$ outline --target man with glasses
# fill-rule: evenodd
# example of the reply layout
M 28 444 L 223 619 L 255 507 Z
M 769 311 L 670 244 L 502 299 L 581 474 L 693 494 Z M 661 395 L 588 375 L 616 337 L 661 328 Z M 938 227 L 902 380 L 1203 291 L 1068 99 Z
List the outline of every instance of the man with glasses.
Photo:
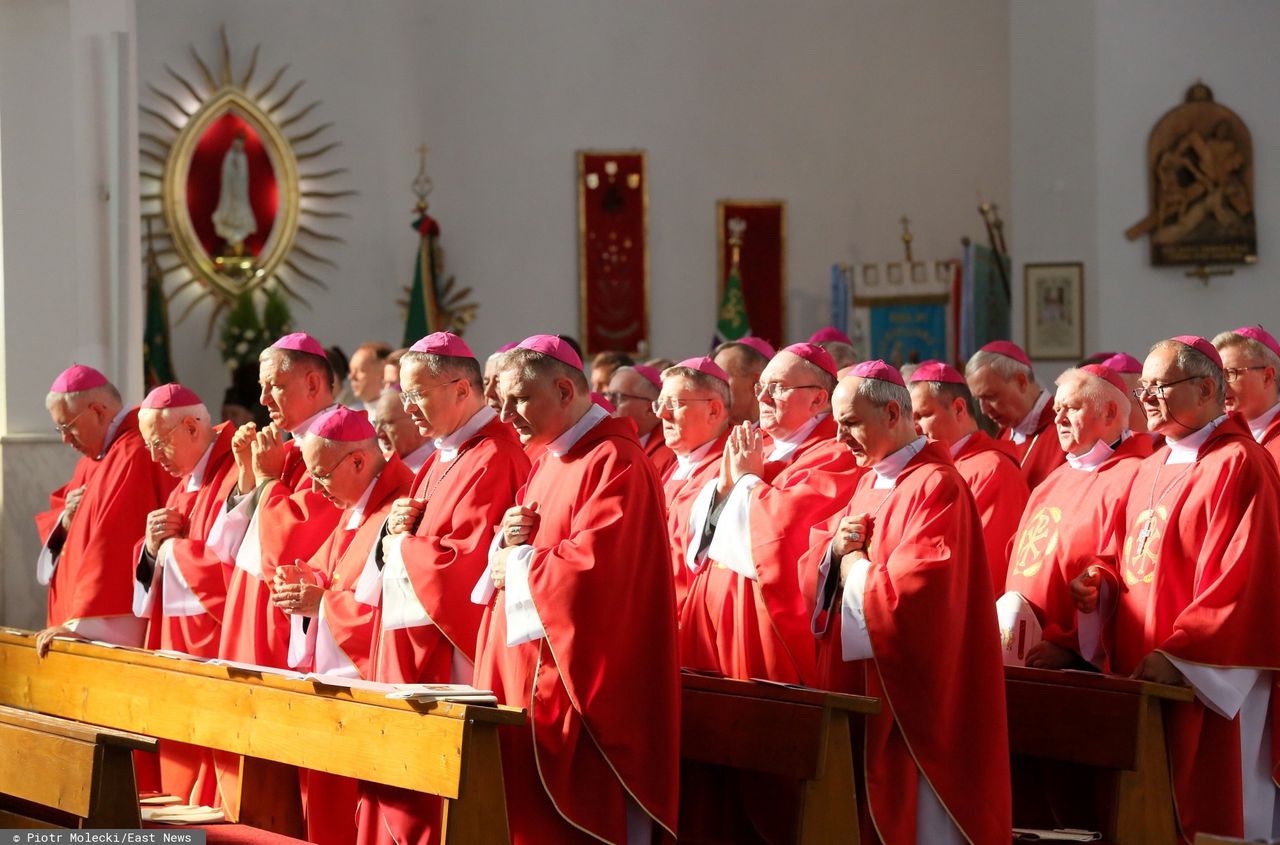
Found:
M 1166 728 L 1177 808 L 1185 838 L 1202 831 L 1251 839 L 1268 839 L 1280 834 L 1273 826 L 1277 795 L 1272 776 L 1275 761 L 1268 737 L 1275 671 L 1280 670 L 1280 618 L 1274 603 L 1280 592 L 1280 570 L 1275 561 L 1276 531 L 1280 521 L 1280 478 L 1268 453 L 1258 445 L 1241 417 L 1224 413 L 1225 394 L 1222 361 L 1216 348 L 1202 337 L 1180 336 L 1157 343 L 1145 360 L 1139 389 L 1151 431 L 1166 436 L 1165 445 L 1141 463 L 1131 488 L 1125 513 L 1118 571 L 1100 565 L 1091 566 L 1071 584 L 1084 628 L 1106 618 L 1111 610 L 1111 670 L 1147 681 L 1191 685 L 1197 697 L 1190 703 L 1166 703 Z
M 1008 341 L 994 341 L 987 344 L 970 358 L 965 367 L 965 379 L 982 412 L 1001 428 L 1000 438 L 1011 441 L 1029 488 L 1033 489 L 1066 460 L 1053 430 L 1052 394 L 1039 386 L 1027 354 L 1017 345 Z
M 483 608 L 470 601 L 470 593 L 486 568 L 494 530 L 528 476 L 529 462 L 512 427 L 500 421 L 486 401 L 479 363 L 462 337 L 441 331 L 418 340 L 403 356 L 401 378 L 407 410 L 419 433 L 436 447 L 406 496 L 395 501 L 382 529 L 380 566 L 381 612 L 373 680 L 391 683 L 472 683 L 477 637 Z M 362 788 L 358 841 L 423 845 L 439 834 L 440 800 L 404 789 L 365 784 Z
M 234 559 L 233 550 L 223 549 L 210 540 L 210 532 L 237 477 L 230 444 L 235 428 L 230 422 L 214 426 L 208 409 L 194 392 L 176 383 L 154 388 L 139 408 L 139 429 L 153 461 L 178 481 L 164 505 L 148 514 L 145 535 L 135 546 L 134 614 L 147 621 L 146 647 L 180 652 L 207 659 L 216 658 L 226 597 L 226 578 Z M 160 790 L 193 805 L 214 805 L 217 800 L 211 750 L 174 741 L 160 740 L 159 755 Z
M 1226 384 L 1226 411 L 1242 415 L 1257 442 L 1264 446 L 1276 461 L 1280 463 L 1280 398 L 1277 379 L 1280 372 L 1280 343 L 1268 332 L 1260 326 L 1248 326 L 1221 333 L 1212 340 L 1222 359 Z
M 822 522 L 845 505 L 861 473 L 848 449 L 836 442 L 829 401 L 836 382 L 836 366 L 827 351 L 811 343 L 790 345 L 776 355 L 762 373 L 757 393 L 760 403 L 760 430 L 744 423 L 732 428 L 716 480 L 706 483 L 694 505 L 691 522 L 697 545 L 695 558 L 707 558 L 690 587 L 690 595 L 703 595 L 706 606 L 699 607 L 686 600 L 685 616 L 691 625 L 720 623 L 715 632 L 692 630 L 683 636 L 716 641 L 720 665 L 712 667 L 736 679 L 764 678 L 789 683 L 813 683 L 814 653 L 810 622 L 813 594 L 803 594 L 797 563 L 808 547 L 808 528 Z M 702 589 L 697 579 L 714 579 L 717 564 L 732 572 L 729 591 Z
M 394 501 L 408 492 L 413 475 L 395 453 L 384 459 L 366 412 L 341 406 L 321 416 L 300 448 L 311 488 L 341 513 L 335 528 L 309 560 L 276 566 L 272 587 L 272 603 L 290 617 L 289 667 L 302 671 L 348 678 L 370 679 L 377 632 L 379 595 L 376 556 L 380 531 Z M 359 799 L 359 781 L 322 772 L 300 770 L 308 842 L 344 845 L 356 841 L 356 812 Z
M 592 403 L 581 359 L 562 338 L 536 334 L 505 355 L 499 368 L 504 418 L 512 423 L 525 443 L 543 443 L 546 448 L 514 505 L 503 516 L 486 571 L 476 584 L 471 600 L 484 607 L 478 642 L 475 685 L 493 690 L 502 703 L 527 709 L 530 723 L 524 729 L 500 732 L 512 845 L 598 842 L 649 844 L 660 827 L 665 837 L 674 837 L 678 802 L 680 688 L 674 599 L 661 484 L 628 423 L 613 418 Z
M 138 411 L 124 408 L 119 392 L 97 369 L 75 364 L 56 377 L 46 398 L 46 407 L 62 440 L 81 454 L 70 481 L 50 496 L 50 510 L 36 516 L 37 527 L 44 541 L 35 569 L 38 583 L 49 586 L 46 629 L 37 636 L 38 653 L 46 653 L 53 636 L 70 635 L 134 646 L 142 645 L 146 623 L 132 613 L 134 545 L 145 533 L 148 515 L 163 504 L 177 481 L 151 460 L 138 426 Z
M 384 390 L 377 403 L 374 424 L 380 444 L 387 455 L 397 454 L 412 473 L 416 474 L 426 462 L 436 447 L 430 438 L 421 433 L 405 407 L 401 390 L 397 381 L 396 388 Z
M 638 438 L 658 473 L 663 479 L 676 460 L 674 453 L 666 444 L 658 416 L 651 406 L 658 396 L 661 385 L 661 373 L 654 368 L 639 364 L 620 367 L 614 371 L 604 396 L 614 406 L 613 417 L 631 419 L 635 424 Z

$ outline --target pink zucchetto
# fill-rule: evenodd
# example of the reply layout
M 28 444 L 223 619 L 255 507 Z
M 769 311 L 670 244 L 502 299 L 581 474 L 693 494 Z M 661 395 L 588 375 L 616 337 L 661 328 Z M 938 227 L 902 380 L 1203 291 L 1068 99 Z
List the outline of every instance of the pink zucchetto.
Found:
M 926 360 L 919 365 L 910 376 L 910 382 L 935 382 L 966 385 L 964 377 L 958 370 L 943 362 L 936 360 Z
M 809 337 L 808 343 L 815 344 L 830 342 L 837 342 L 852 346 L 852 340 L 844 333 L 834 327 L 829 326 L 818 330 Z
M 554 335 L 540 334 L 528 337 L 519 343 L 516 348 L 534 351 L 548 356 L 577 370 L 582 370 L 582 362 L 580 357 L 566 341 Z
M 1140 374 L 1142 370 L 1142 362 L 1127 353 L 1115 353 L 1101 362 L 1105 366 L 1120 374 Z
M 144 409 L 161 409 L 192 406 L 202 404 L 200 397 L 193 391 L 177 383 L 170 383 L 155 388 L 146 397 L 140 407 Z
M 1280 356 L 1280 342 L 1277 342 L 1276 338 L 1259 325 L 1234 329 L 1233 333 L 1253 340 L 1263 345 L 1278 356 Z
M 836 378 L 838 369 L 831 355 L 822 347 L 810 342 L 793 344 L 786 347 L 781 351 L 791 353 L 813 364 Z
M 888 382 L 905 388 L 905 383 L 899 370 L 880 359 L 861 362 L 853 366 L 850 375 L 861 378 L 872 379 Z
M 519 342 L 512 341 L 502 345 L 496 350 L 495 354 L 499 354 L 507 352 L 517 347 Z
M 108 384 L 106 377 L 99 371 L 89 366 L 76 364 L 63 371 L 54 381 L 49 392 L 62 394 L 89 390 Z
M 367 413 L 340 406 L 323 417 L 312 431 L 314 435 L 323 439 L 340 442 L 358 442 L 376 438 L 376 432 L 369 420 Z
M 270 348 L 295 351 L 311 354 L 323 358 L 327 358 L 326 352 L 319 342 L 305 332 L 295 332 L 282 337 L 272 344 Z
M 638 364 L 631 367 L 644 378 L 656 387 L 661 388 L 661 374 L 658 369 L 645 365 Z
M 771 359 L 776 353 L 774 347 L 762 338 L 748 335 L 735 341 L 735 342 L 748 347 L 755 351 L 767 359 Z
M 450 357 L 475 358 L 473 352 L 462 338 L 450 332 L 435 332 L 420 339 L 410 347 L 410 351 Z
M 675 367 L 693 370 L 718 379 L 728 384 L 730 379 L 727 373 L 708 356 L 686 359 L 677 363 Z
M 996 340 L 981 347 L 980 351 L 995 353 L 1011 359 L 1029 368 L 1032 366 L 1029 358 L 1023 349 L 1015 343 L 1005 340 Z
M 616 410 L 615 406 L 602 394 L 593 390 L 590 395 L 593 404 L 600 407 L 612 415 Z
M 1211 360 L 1217 367 L 1222 368 L 1223 364 L 1220 355 L 1215 347 L 1206 339 L 1200 336 L 1188 335 L 1181 335 L 1170 338 L 1172 340 L 1195 349 L 1203 354 Z
M 1079 367 L 1079 370 L 1101 379 L 1107 382 L 1117 389 L 1123 394 L 1128 394 L 1128 389 L 1117 371 L 1104 364 L 1090 364 Z

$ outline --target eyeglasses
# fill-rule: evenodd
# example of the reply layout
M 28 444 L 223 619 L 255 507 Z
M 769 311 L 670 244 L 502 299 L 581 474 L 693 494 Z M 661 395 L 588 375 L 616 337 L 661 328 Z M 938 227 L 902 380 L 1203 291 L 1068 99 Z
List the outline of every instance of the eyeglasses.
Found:
M 754 392 L 757 399 L 761 399 L 767 394 L 774 400 L 778 399 L 780 394 L 800 389 L 822 389 L 822 386 L 813 384 L 807 385 L 785 386 L 779 383 L 773 382 L 767 384 L 757 383 L 754 388 Z
M 620 405 L 622 401 L 627 400 L 650 401 L 647 397 L 624 393 L 617 391 L 607 391 L 602 394 L 612 405 L 616 406 Z
M 688 398 L 682 399 L 668 398 L 656 400 L 650 403 L 651 408 L 655 414 L 661 414 L 665 411 L 673 412 L 694 402 L 706 402 L 713 401 L 709 398 Z
M 181 422 L 172 427 L 163 435 L 148 441 L 146 445 L 149 451 L 154 452 L 164 451 L 171 440 L 174 433 L 181 427 Z
M 65 424 L 55 424 L 55 429 L 59 435 L 64 436 L 70 433 L 79 419 L 92 410 L 92 405 L 82 411 Z
M 1154 394 L 1161 400 L 1165 400 L 1167 390 L 1172 387 L 1183 383 L 1201 378 L 1201 376 L 1190 376 L 1179 380 L 1162 384 L 1144 385 L 1140 385 L 1136 388 L 1132 390 L 1132 394 L 1139 402 L 1144 401 L 1147 396 Z
M 355 450 L 347 453 L 341 458 L 325 473 L 320 473 L 308 470 L 309 474 L 314 481 L 324 485 L 328 484 L 334 474 L 344 461 L 356 453 Z
M 1223 368 L 1224 379 L 1228 383 L 1233 383 L 1239 379 L 1245 372 L 1259 370 L 1266 370 L 1266 366 L 1258 365 L 1260 366 L 1253 366 L 1237 368 Z
M 458 382 L 464 380 L 461 378 L 457 378 L 435 385 L 422 391 L 413 390 L 402 392 L 401 397 L 402 403 L 406 408 L 421 401 L 429 394 L 438 389 Z

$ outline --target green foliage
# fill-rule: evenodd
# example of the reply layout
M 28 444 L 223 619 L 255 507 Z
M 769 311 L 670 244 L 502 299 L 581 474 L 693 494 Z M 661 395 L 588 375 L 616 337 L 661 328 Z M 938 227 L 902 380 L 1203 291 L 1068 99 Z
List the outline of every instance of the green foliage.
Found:
M 228 370 L 234 371 L 243 363 L 256 361 L 261 351 L 276 339 L 292 330 L 292 316 L 283 294 L 272 286 L 263 288 L 263 304 L 260 316 L 253 291 L 241 292 L 224 319 L 219 335 L 219 351 Z

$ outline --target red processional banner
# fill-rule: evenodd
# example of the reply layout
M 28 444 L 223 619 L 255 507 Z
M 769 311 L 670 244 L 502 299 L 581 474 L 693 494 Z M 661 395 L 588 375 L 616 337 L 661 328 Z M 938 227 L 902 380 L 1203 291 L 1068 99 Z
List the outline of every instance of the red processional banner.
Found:
M 731 226 L 740 232 L 740 280 L 752 335 L 766 339 L 778 349 L 785 345 L 786 310 L 785 289 L 786 285 L 785 252 L 786 239 L 785 202 L 778 200 L 726 200 L 717 201 L 717 229 L 718 281 L 716 302 L 720 303 L 731 266 L 732 250 L 730 242 Z
M 580 336 L 585 354 L 608 350 L 634 352 L 648 342 L 648 278 L 646 157 L 644 151 L 578 151 L 577 156 L 577 178 L 579 241 Z

